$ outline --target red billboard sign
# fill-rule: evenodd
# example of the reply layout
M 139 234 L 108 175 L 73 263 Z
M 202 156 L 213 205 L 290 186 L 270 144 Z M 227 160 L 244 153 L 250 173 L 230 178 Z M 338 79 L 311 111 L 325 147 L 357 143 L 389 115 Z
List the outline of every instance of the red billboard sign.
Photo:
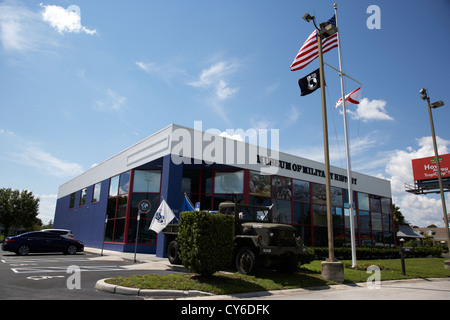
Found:
M 425 157 L 427 158 L 413 159 L 412 164 L 414 180 L 419 181 L 421 180 L 438 179 L 437 166 L 435 157 Z M 450 177 L 450 154 L 446 154 L 438 156 L 439 160 L 442 177 Z

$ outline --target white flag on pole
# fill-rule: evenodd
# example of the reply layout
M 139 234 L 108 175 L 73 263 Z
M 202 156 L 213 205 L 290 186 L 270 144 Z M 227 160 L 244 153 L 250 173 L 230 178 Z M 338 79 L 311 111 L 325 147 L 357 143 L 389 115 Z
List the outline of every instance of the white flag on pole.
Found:
M 153 218 L 153 219 L 149 228 L 149 230 L 152 230 L 158 233 L 164 229 L 175 217 L 174 213 L 164 199 L 163 199 Z

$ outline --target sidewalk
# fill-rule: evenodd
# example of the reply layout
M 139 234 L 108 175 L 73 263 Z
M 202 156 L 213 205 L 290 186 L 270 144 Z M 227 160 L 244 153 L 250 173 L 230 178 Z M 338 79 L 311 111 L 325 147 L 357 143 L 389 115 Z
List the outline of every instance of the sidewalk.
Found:
M 159 263 L 164 264 L 168 266 L 171 265 L 167 258 L 158 258 L 155 254 L 151 254 L 137 253 L 136 256 L 136 262 L 143 263 Z M 130 252 L 122 252 L 110 250 L 103 250 L 103 256 L 113 256 L 122 258 L 123 260 L 134 261 L 135 257 L 135 254 Z M 102 250 L 97 248 L 85 247 L 83 252 L 93 253 L 101 256 Z

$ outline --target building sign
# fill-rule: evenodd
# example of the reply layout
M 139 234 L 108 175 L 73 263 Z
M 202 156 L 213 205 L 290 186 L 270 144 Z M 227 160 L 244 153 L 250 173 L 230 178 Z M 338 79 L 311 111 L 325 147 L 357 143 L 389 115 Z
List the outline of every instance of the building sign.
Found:
M 263 156 L 257 155 L 257 163 L 268 166 L 272 166 L 287 170 L 298 172 L 302 173 L 321 177 L 325 178 L 325 171 L 321 169 L 314 168 L 301 165 L 302 164 L 288 162 L 286 161 L 275 159 Z M 347 182 L 348 178 L 347 176 L 330 172 L 330 179 L 336 181 Z M 352 177 L 352 184 L 357 184 L 357 179 Z
M 427 158 L 413 159 L 412 164 L 414 180 L 418 181 L 425 180 L 434 179 L 438 179 L 437 166 L 435 157 L 425 157 Z M 438 156 L 440 165 L 441 173 L 442 178 L 450 177 L 450 154 L 447 154 Z

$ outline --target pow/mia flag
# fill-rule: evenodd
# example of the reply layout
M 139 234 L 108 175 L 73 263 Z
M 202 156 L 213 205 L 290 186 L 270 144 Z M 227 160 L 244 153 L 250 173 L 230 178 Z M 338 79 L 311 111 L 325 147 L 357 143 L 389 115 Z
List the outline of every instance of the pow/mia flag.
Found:
M 320 80 L 319 69 L 317 69 L 303 78 L 299 79 L 298 82 L 301 92 L 301 96 L 304 96 L 309 94 L 313 92 L 317 89 L 320 88 Z

